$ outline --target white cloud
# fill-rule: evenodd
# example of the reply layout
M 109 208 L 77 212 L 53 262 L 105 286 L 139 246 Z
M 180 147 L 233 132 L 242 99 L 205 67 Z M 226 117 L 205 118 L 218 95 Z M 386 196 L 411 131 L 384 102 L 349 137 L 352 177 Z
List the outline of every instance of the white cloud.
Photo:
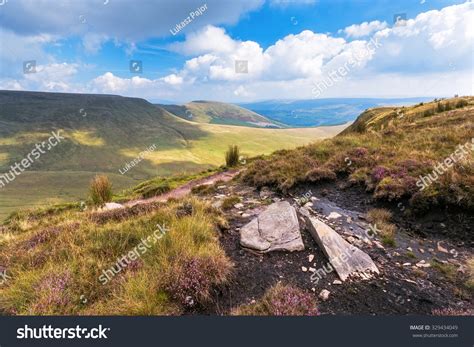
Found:
M 112 93 L 156 99 L 176 99 L 180 100 L 211 99 L 226 101 L 273 98 L 311 98 L 314 83 L 352 59 L 357 60 L 347 76 L 325 92 L 323 97 L 378 96 L 431 96 L 459 94 L 472 94 L 472 44 L 474 37 L 471 21 L 474 11 L 474 3 L 468 2 L 464 4 L 447 7 L 441 10 L 422 13 L 402 25 L 389 28 L 382 22 L 353 25 L 343 29 L 347 36 L 343 38 L 305 30 L 297 34 L 287 35 L 265 49 L 256 42 L 236 40 L 221 28 L 210 25 L 188 33 L 185 40 L 170 46 L 171 50 L 190 56 L 180 69 L 166 76 L 153 79 L 139 77 L 123 78 L 109 72 L 100 75 L 82 88 L 72 83 L 79 67 L 72 64 L 60 65 L 53 61 L 42 75 L 5 78 L 0 82 L 0 87 L 11 89 L 54 90 L 83 90 L 100 93 Z M 30 46 L 16 48 L 18 52 L 9 55 L 13 57 L 25 50 L 21 56 L 30 57 L 29 49 L 37 49 L 41 55 L 41 44 L 35 46 L 36 39 L 45 42 L 54 42 L 52 35 L 20 36 L 9 31 L 11 43 L 18 37 L 26 43 L 33 42 Z M 235 73 L 235 60 L 248 60 L 248 73 Z M 367 45 L 373 38 L 382 45 L 378 48 L 367 50 Z M 91 37 L 89 47 L 93 51 L 101 37 Z M 8 55 L 0 50 L 0 58 Z
M 175 74 L 171 74 L 161 79 L 162 80 L 166 83 L 170 84 L 171 85 L 179 85 L 183 83 L 183 79 L 182 77 Z
M 384 29 L 388 26 L 386 22 L 381 22 L 377 20 L 369 22 L 364 22 L 360 24 L 354 24 L 338 31 L 340 33 L 344 32 L 347 37 L 351 37 L 356 38 L 367 36 L 371 34 L 376 31 Z

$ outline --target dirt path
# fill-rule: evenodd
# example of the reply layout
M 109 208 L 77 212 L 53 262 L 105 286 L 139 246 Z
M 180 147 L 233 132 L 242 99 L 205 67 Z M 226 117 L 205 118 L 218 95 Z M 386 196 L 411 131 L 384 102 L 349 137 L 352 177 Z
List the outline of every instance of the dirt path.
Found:
M 131 207 L 140 204 L 144 204 L 156 202 L 165 202 L 171 198 L 181 198 L 189 194 L 194 187 L 202 185 L 210 185 L 214 184 L 219 181 L 227 182 L 234 178 L 240 171 L 238 170 L 232 170 L 224 172 L 218 173 L 199 179 L 193 180 L 179 187 L 161 195 L 146 199 L 142 199 L 132 200 L 124 204 L 125 207 Z

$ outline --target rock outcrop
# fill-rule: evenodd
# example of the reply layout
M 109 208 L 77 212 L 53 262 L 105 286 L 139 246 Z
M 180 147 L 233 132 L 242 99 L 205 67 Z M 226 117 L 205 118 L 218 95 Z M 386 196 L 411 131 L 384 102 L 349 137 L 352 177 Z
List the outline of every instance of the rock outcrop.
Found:
M 241 229 L 240 234 L 240 244 L 244 247 L 258 251 L 263 253 L 280 250 L 285 251 L 299 251 L 304 249 L 304 245 L 301 236 L 299 223 L 295 208 L 290 205 L 287 201 L 280 201 L 271 205 L 250 222 Z
M 313 237 L 330 262 L 332 266 L 342 281 L 344 281 L 351 275 L 369 279 L 373 273 L 379 273 L 379 270 L 368 254 L 344 240 L 340 235 L 329 226 L 317 218 L 311 215 L 307 209 L 301 207 L 300 211 L 305 219 L 307 227 Z

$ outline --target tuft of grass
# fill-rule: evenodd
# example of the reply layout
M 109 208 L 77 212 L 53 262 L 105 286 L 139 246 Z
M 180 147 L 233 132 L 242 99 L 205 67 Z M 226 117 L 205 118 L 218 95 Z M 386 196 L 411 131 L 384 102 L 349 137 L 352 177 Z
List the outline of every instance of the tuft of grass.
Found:
M 467 271 L 468 277 L 464 285 L 471 293 L 474 293 L 474 256 L 473 256 L 469 258 L 467 262 Z
M 253 304 L 243 305 L 232 310 L 232 315 L 257 316 L 315 316 L 319 314 L 317 309 L 316 302 L 313 295 L 307 293 L 296 287 L 279 283 L 268 289 L 262 298 Z
M 395 240 L 396 226 L 390 222 L 392 217 L 391 212 L 385 209 L 376 208 L 368 211 L 367 216 L 368 221 L 372 223 L 377 229 L 379 231 L 382 243 L 387 246 L 392 246 L 392 247 L 396 245 Z
M 233 206 L 241 201 L 239 197 L 235 195 L 231 195 L 233 196 L 226 197 L 223 201 L 222 206 L 221 206 L 223 210 L 228 210 L 232 208 Z
M 453 282 L 456 280 L 457 274 L 457 269 L 454 265 L 447 263 L 443 263 L 437 260 L 438 259 L 433 259 L 430 263 L 432 268 L 433 268 L 440 272 L 443 276 L 443 277 L 449 281 Z
M 90 197 L 94 205 L 101 206 L 108 202 L 112 201 L 112 185 L 109 179 L 106 175 L 97 175 L 91 180 L 90 187 Z
M 238 165 L 239 163 L 240 154 L 240 150 L 238 146 L 236 145 L 230 145 L 225 155 L 226 165 L 228 167 L 233 167 Z

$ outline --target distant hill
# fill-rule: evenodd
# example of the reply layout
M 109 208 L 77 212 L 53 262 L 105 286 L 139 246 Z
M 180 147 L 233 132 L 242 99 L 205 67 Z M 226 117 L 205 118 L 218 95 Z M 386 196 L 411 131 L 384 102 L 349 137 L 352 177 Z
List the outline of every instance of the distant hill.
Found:
M 430 98 L 418 97 L 420 98 L 404 98 L 390 99 L 368 98 L 335 98 L 321 99 L 299 100 L 273 100 L 251 103 L 238 104 L 243 107 L 258 113 L 274 121 L 282 123 L 292 127 L 302 127 L 343 124 L 349 122 L 354 121 L 360 113 L 369 108 L 384 106 L 388 105 L 393 106 L 410 105 L 434 99 Z
M 272 128 L 279 128 L 283 126 L 257 113 L 233 104 L 210 101 L 194 101 L 183 105 L 157 105 L 160 107 L 177 116 L 194 122 L 203 123 L 235 125 Z
M 10 166 L 21 161 L 40 143 L 50 137 L 52 131 L 60 131 L 65 138 L 61 143 L 44 154 L 12 182 L 0 189 L 0 219 L 10 211 L 28 206 L 67 200 L 77 200 L 86 197 L 89 180 L 100 171 L 110 176 L 116 191 L 134 185 L 137 181 L 157 176 L 165 176 L 177 173 L 193 173 L 224 164 L 224 154 L 230 144 L 238 144 L 244 156 L 268 154 L 277 149 L 294 147 L 306 144 L 320 138 L 335 135 L 345 127 L 313 129 L 268 129 L 189 122 L 142 99 L 108 95 L 76 94 L 10 91 L 0 91 L 0 175 L 9 172 Z M 125 173 L 119 172 L 150 146 L 155 146 L 139 163 Z M 256 116 L 251 121 L 262 120 Z

